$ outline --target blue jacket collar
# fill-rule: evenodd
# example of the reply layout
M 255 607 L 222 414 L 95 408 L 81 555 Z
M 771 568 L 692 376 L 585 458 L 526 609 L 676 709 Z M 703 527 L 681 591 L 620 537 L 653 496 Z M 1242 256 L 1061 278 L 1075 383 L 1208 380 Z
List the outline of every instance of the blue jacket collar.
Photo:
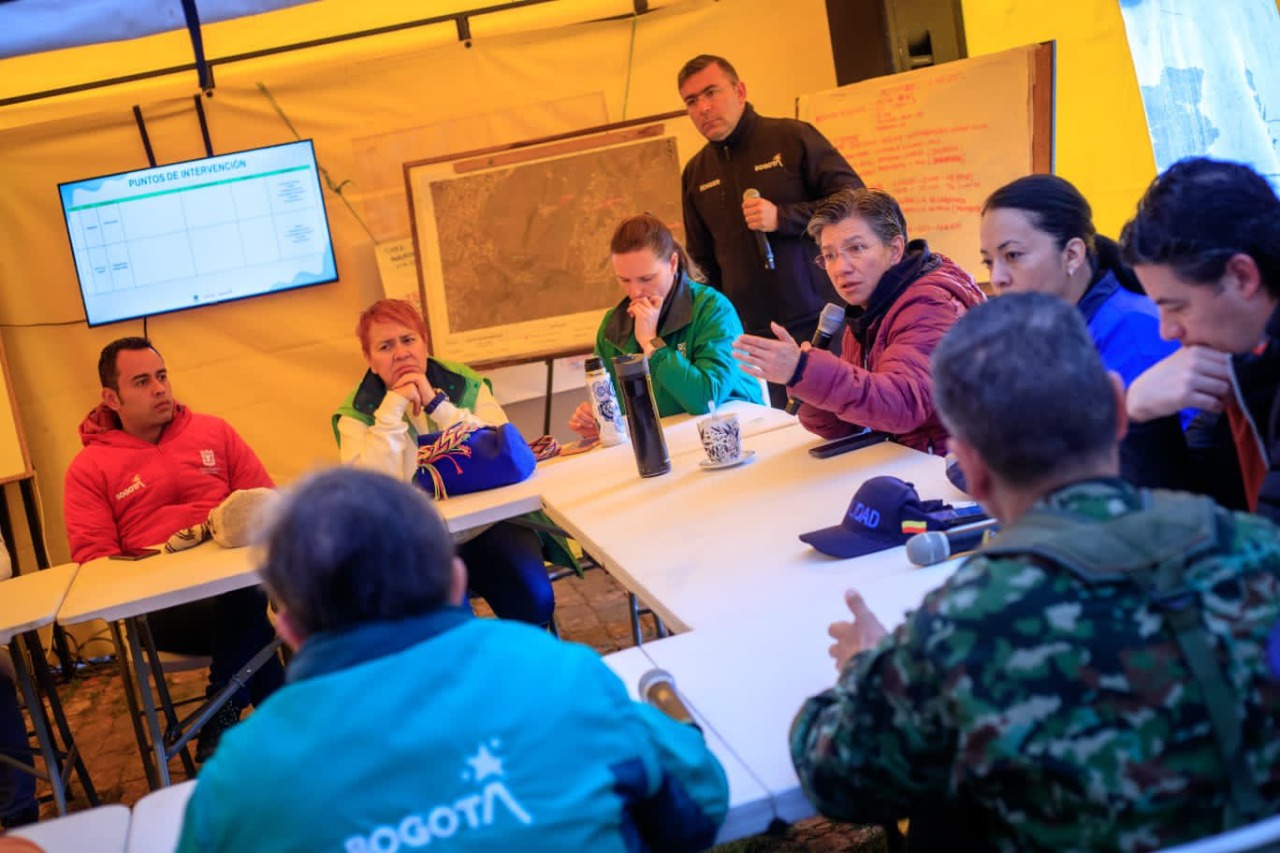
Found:
M 1101 307 L 1120 287 L 1119 281 L 1110 270 L 1106 270 L 1086 291 L 1077 303 L 1077 307 L 1086 322 L 1090 322 Z
M 287 680 L 292 683 L 324 675 L 394 654 L 440 635 L 472 618 L 471 612 L 464 606 L 445 606 L 426 614 L 401 620 L 369 623 L 346 630 L 320 633 L 307 638 L 288 665 Z

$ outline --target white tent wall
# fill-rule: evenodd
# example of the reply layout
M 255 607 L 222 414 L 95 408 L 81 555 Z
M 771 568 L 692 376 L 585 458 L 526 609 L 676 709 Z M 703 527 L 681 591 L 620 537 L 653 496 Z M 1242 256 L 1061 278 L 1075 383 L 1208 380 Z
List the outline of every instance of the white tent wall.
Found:
M 603 102 L 604 120 L 613 121 L 680 109 L 674 75 L 684 61 L 701 52 L 725 54 L 738 66 L 753 103 L 765 114 L 792 115 L 796 96 L 835 85 L 823 0 L 795 0 L 784 13 L 767 0 L 685 0 L 634 19 L 563 25 L 499 35 L 486 34 L 514 27 L 499 17 L 473 20 L 471 46 L 458 42 L 452 25 L 413 30 L 220 66 L 215 95 L 203 101 L 216 153 L 287 141 L 293 137 L 257 84 L 264 84 L 301 136 L 314 139 L 320 164 L 338 184 L 362 172 L 353 155 L 352 140 L 489 113 L 488 131 L 460 147 L 467 149 L 579 129 L 578 121 Z M 195 74 L 188 73 L 0 109 L 0 303 L 0 320 L 21 418 L 39 479 L 52 559 L 67 560 L 62 513 L 62 476 L 80 444 L 75 427 L 100 397 L 95 368 L 99 348 L 116 337 L 142 333 L 141 320 L 93 329 L 80 324 L 47 326 L 84 318 L 55 186 L 60 182 L 136 168 L 147 164 L 130 106 L 140 105 L 160 163 L 204 155 L 194 107 Z M 196 409 L 225 417 L 241 432 L 281 483 L 337 459 L 329 415 L 365 369 L 352 331 L 357 312 L 380 292 L 371 239 L 340 198 L 325 192 L 341 278 L 339 283 L 152 318 L 147 331 L 166 358 L 178 398 Z M 545 24 L 554 4 L 522 10 L 531 26 Z M 241 49 L 209 36 L 205 48 L 215 58 Z M 265 22 L 331 4 L 318 3 L 258 16 Z M 580 12 L 589 5 L 616 15 L 618 3 L 565 3 Z M 132 42 L 75 50 L 129 52 Z M 0 79 L 10 64 L 40 57 L 0 61 Z M 275 33 L 277 42 L 294 41 L 292 33 Z M 683 159 L 696 149 L 681 142 Z

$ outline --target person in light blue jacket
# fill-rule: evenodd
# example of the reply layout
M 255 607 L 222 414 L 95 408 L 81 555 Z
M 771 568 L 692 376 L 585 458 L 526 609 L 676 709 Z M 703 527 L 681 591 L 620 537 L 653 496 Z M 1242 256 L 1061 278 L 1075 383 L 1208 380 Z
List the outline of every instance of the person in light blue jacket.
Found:
M 474 618 L 465 606 L 466 568 L 456 556 L 448 531 L 424 494 L 381 473 L 340 467 L 311 476 L 286 497 L 268 536 L 261 579 L 278 608 L 277 629 L 296 654 L 288 668 L 288 683 L 247 720 L 226 734 L 213 759 L 204 765 L 187 808 L 179 846 L 180 851 L 345 851 L 351 853 L 417 849 L 437 840 L 453 851 L 693 851 L 710 847 L 727 811 L 727 777 L 697 730 L 629 699 L 626 688 L 592 649 L 556 640 L 531 625 Z

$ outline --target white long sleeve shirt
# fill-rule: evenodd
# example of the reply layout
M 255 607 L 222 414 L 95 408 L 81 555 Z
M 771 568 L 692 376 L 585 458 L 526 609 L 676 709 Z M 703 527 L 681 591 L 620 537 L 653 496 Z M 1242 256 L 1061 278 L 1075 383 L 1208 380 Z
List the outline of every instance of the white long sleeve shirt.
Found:
M 370 427 L 349 415 L 338 418 L 341 463 L 380 472 L 404 481 L 412 479 L 417 467 L 417 436 L 444 429 L 461 422 L 493 426 L 507 423 L 508 419 L 486 384 L 482 385 L 478 394 L 474 412 L 456 406 L 448 400 L 441 403 L 429 418 L 424 411 L 415 416 L 410 412 L 408 399 L 389 390 L 374 413 L 374 422 Z

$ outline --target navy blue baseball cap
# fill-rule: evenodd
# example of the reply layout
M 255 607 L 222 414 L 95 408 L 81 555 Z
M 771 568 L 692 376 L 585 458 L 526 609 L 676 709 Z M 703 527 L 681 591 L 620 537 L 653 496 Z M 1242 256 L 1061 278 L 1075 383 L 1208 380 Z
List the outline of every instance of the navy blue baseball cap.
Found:
M 825 554 L 840 558 L 850 558 L 865 555 L 904 544 L 911 535 L 941 526 L 928 516 L 926 508 L 912 484 L 892 476 L 878 476 L 866 480 L 857 491 L 840 524 L 799 535 L 800 539 Z

